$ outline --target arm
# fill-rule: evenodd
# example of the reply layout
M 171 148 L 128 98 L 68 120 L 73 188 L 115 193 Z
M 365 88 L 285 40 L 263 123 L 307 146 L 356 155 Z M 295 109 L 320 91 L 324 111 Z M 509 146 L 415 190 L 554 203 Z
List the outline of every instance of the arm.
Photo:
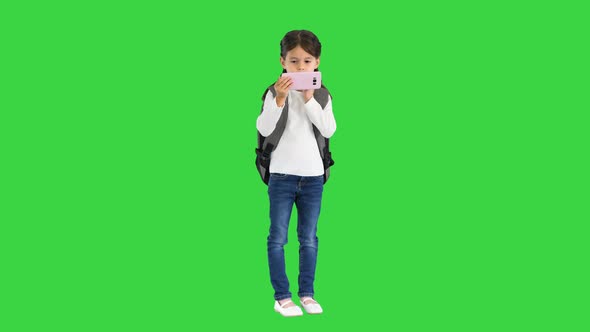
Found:
M 273 132 L 280 117 L 281 116 L 284 104 L 284 98 L 281 107 L 277 106 L 277 98 L 274 97 L 270 90 L 266 95 L 265 100 L 263 106 L 263 110 L 257 119 L 256 127 L 262 136 L 267 137 Z
M 257 128 L 262 136 L 267 137 L 273 132 L 280 117 L 287 97 L 289 88 L 292 84 L 292 80 L 288 77 L 280 77 L 275 84 L 274 87 L 277 94 L 275 98 L 270 90 L 267 92 L 263 106 L 263 110 L 257 120 Z
M 336 124 L 334 116 L 332 110 L 332 102 L 330 97 L 324 109 L 322 109 L 320 104 L 312 97 L 305 105 L 306 113 L 310 121 L 317 127 L 320 132 L 324 137 L 329 138 L 333 135 L 336 129 Z

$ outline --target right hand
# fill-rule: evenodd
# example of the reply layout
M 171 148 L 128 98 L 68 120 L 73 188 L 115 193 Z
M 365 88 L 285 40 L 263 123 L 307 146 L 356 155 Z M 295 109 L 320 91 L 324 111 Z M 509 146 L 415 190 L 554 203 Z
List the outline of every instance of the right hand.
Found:
M 281 76 L 277 81 L 274 86 L 275 89 L 277 94 L 276 98 L 280 98 L 282 99 L 287 97 L 288 96 L 288 92 L 290 87 L 293 83 L 291 78 L 286 76 Z

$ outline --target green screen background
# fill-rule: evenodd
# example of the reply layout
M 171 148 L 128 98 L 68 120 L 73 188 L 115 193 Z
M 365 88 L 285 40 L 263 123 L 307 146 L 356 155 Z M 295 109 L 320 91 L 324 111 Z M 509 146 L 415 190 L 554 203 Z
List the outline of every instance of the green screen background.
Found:
M 520 331 L 588 331 L 588 89 L 588 8 L 572 2 L 406 2 L 402 3 L 246 2 L 95 2 L 0 4 L 1 82 L 0 112 L 1 191 L 0 222 L 1 295 L 0 331 L 138 331 L 269 330 Z M 338 128 L 331 141 L 335 165 L 325 190 L 318 232 L 320 242 L 315 295 L 325 309 L 324 315 L 286 319 L 275 313 L 266 259 L 266 238 L 269 226 L 267 189 L 255 171 L 256 122 L 264 90 L 280 75 L 279 40 L 292 29 L 314 30 L 324 45 L 320 70 L 331 92 Z M 286 256 L 292 292 L 297 293 L 297 239 L 292 226 Z

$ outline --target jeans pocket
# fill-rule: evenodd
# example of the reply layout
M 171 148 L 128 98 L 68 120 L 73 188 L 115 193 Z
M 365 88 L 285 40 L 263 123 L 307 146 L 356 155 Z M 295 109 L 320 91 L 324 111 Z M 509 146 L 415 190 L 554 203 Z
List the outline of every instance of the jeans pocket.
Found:
M 278 179 L 283 179 L 287 177 L 288 176 L 287 174 L 279 173 L 272 173 L 269 175 L 273 178 Z

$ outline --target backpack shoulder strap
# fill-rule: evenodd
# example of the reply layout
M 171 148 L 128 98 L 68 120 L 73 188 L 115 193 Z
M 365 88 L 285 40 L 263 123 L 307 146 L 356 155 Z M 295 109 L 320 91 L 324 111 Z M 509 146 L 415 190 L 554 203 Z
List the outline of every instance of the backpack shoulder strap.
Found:
M 268 137 L 264 137 L 258 132 L 259 144 L 259 148 L 260 150 L 266 158 L 270 158 L 270 153 L 275 149 L 279 142 L 286 127 L 289 106 L 287 98 L 283 107 L 282 113 L 276 125 L 275 129 Z M 273 84 L 265 91 L 262 97 L 263 103 L 269 91 L 274 96 L 276 95 L 276 91 Z M 261 114 L 263 110 L 263 105 L 261 112 Z
M 327 182 L 330 175 L 330 171 L 329 168 L 334 164 L 329 147 L 329 139 L 324 137 L 320 132 L 318 128 L 313 124 L 313 129 L 314 133 L 317 143 L 321 158 L 322 158 L 325 173 L 324 174 L 324 183 Z M 331 95 L 327 89 L 322 84 L 322 87 L 314 92 L 314 97 L 318 102 L 324 110 L 327 104 L 331 97 Z
M 323 86 L 321 88 L 314 91 L 314 99 L 316 99 L 323 109 L 326 107 L 328 102 L 331 97 L 331 96 L 328 90 Z
M 276 91 L 274 87 L 274 85 L 272 85 L 268 87 L 263 94 L 261 100 L 262 98 L 263 104 L 265 100 L 267 95 L 269 92 L 274 96 L 276 95 Z M 261 109 L 261 114 L 263 110 L 263 106 Z

